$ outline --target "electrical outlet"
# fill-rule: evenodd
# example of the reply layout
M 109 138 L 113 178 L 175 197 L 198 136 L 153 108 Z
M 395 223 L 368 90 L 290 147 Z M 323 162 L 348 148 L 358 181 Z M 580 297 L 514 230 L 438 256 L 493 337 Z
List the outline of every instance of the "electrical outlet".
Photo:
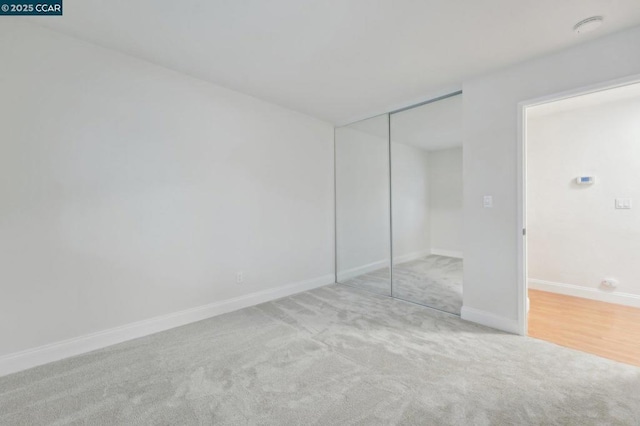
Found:
M 485 195 L 483 198 L 483 207 L 486 208 L 492 208 L 493 206 L 493 197 L 490 195 Z
M 236 277 L 236 282 L 238 283 L 242 283 L 243 281 L 243 273 L 242 271 L 238 271 Z
M 605 278 L 601 283 L 603 287 L 611 289 L 615 289 L 618 285 L 618 281 L 612 278 Z

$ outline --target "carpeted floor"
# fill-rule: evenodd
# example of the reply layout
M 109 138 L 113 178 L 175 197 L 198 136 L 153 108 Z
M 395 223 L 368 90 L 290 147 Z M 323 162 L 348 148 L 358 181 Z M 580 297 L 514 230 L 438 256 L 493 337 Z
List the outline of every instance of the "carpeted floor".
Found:
M 402 299 L 459 315 L 463 302 L 462 297 L 463 259 L 434 255 L 430 255 L 413 261 L 396 264 L 393 269 L 393 296 Z M 390 279 L 389 268 L 383 268 L 350 279 L 343 283 L 348 285 L 364 289 L 379 294 L 390 295 Z
M 406 424 L 419 425 L 638 425 L 640 420 L 640 369 L 529 338 L 509 335 L 469 323 L 454 316 L 344 286 L 333 285 L 150 336 L 10 376 L 0 378 L 0 425 L 74 424 L 193 425 L 199 424 L 346 425 Z
M 462 296 L 463 260 L 444 256 L 431 255 L 426 257 L 394 266 L 393 271 L 393 296 L 405 300 L 414 302 L 459 315 L 461 310 L 463 301 Z

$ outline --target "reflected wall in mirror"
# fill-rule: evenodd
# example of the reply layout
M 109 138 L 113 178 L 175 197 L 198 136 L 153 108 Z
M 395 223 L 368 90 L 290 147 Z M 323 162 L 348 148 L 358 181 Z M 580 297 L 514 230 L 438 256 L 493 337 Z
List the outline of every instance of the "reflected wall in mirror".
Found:
M 390 204 L 389 159 L 389 114 L 385 114 L 336 129 L 335 140 L 336 194 L 336 282 L 391 296 L 390 257 Z
M 458 95 L 395 113 L 390 115 L 391 152 L 392 210 L 393 296 L 402 299 L 460 315 L 462 304 L 462 278 L 463 274 L 462 245 L 463 228 L 462 219 L 462 95 Z

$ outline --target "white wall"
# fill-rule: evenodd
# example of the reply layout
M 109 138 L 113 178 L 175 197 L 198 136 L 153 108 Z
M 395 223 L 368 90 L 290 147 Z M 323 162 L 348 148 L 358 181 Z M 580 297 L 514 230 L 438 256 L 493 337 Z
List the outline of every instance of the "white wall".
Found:
M 430 213 L 429 190 L 430 186 L 429 175 L 429 152 L 414 146 L 398 143 L 392 143 L 391 159 L 392 163 L 392 207 L 393 229 L 393 249 L 394 263 L 399 263 L 415 259 L 430 254 Z
M 350 127 L 336 128 L 336 180 L 337 260 L 338 280 L 342 281 L 354 276 L 389 266 L 390 251 L 389 182 L 389 149 L 387 140 L 365 131 Z M 386 115 L 368 120 L 372 126 L 387 126 Z
M 576 295 L 597 298 L 604 290 L 603 299 L 607 295 L 624 293 L 640 295 L 640 264 L 637 257 L 640 252 L 640 216 L 637 209 L 619 210 L 614 208 L 615 198 L 631 198 L 640 202 L 640 186 L 637 181 L 640 164 L 640 97 L 636 97 L 537 116 L 532 109 L 527 121 L 527 219 L 528 241 L 528 275 L 530 279 L 546 283 L 530 282 L 530 286 L 543 285 L 545 290 L 564 291 L 572 289 Z M 607 291 L 599 285 L 605 277 L 617 278 L 620 284 L 615 292 Z M 596 183 L 588 186 L 575 184 L 575 178 L 582 175 L 596 175 Z M 580 288 L 591 292 L 579 292 Z
M 518 227 L 517 177 L 518 103 L 527 100 L 604 81 L 640 73 L 640 56 L 637 49 L 640 44 L 640 28 L 635 28 L 487 75 L 466 81 L 463 86 L 464 120 L 465 132 L 463 157 L 464 179 L 464 221 L 465 231 L 464 250 L 465 258 L 464 279 L 465 283 L 463 317 L 514 332 L 520 330 L 518 320 L 523 318 L 523 312 L 519 312 L 517 246 L 520 231 Z M 490 209 L 481 207 L 484 194 L 494 196 L 494 207 Z
M 462 147 L 430 151 L 428 164 L 429 174 L 429 190 L 430 194 L 429 203 L 431 250 L 434 254 L 440 254 L 458 257 L 463 257 L 463 179 L 462 160 L 463 156 Z
M 333 125 L 204 82 L 25 23 L 5 21 L 0 28 L 0 93 L 0 174 L 0 355 L 7 354 L 157 316 L 310 279 L 332 282 L 333 267 Z M 244 283 L 236 284 L 236 271 L 244 271 Z

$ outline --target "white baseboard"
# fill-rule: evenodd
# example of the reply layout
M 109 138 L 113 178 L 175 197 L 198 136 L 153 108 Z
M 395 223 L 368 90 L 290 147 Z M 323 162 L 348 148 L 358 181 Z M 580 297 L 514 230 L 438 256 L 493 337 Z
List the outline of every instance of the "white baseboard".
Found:
M 396 256 L 394 258 L 394 264 L 398 264 L 408 262 L 424 257 L 428 256 L 431 252 L 430 248 L 422 251 L 412 252 L 404 255 Z
M 387 267 L 389 267 L 389 260 L 385 259 L 386 260 L 381 260 L 368 264 L 360 266 L 343 271 L 338 272 L 337 278 L 339 282 L 343 282 L 355 277 L 380 269 Z
M 248 307 L 327 285 L 335 282 L 335 276 L 331 274 L 314 279 L 299 282 L 242 296 L 149 319 L 136 322 L 58 342 L 11 354 L 0 357 L 0 376 L 2 376 L 66 358 L 78 355 L 130 340 L 170 329 Z
M 436 249 L 425 249 L 427 250 L 418 251 L 394 257 L 394 265 L 412 261 L 427 256 L 431 254 L 456 258 L 463 258 L 463 253 L 460 251 L 456 251 Z M 343 282 L 355 277 L 384 268 L 389 266 L 389 260 L 381 260 L 374 262 L 339 272 L 337 275 L 338 282 Z
M 518 321 L 504 317 L 499 316 L 492 313 L 465 306 L 463 306 L 461 310 L 461 318 L 464 320 L 480 324 L 485 326 L 504 331 L 509 333 L 518 334 L 520 333 Z
M 430 250 L 430 254 L 443 256 L 457 258 L 463 259 L 463 252 L 461 251 L 449 250 L 433 248 Z
M 604 302 L 640 308 L 640 295 L 611 291 L 607 291 L 599 289 L 580 286 L 571 284 L 559 283 L 536 279 L 528 279 L 528 288 L 577 297 Z
M 338 272 L 337 276 L 338 282 L 343 282 L 355 277 L 384 268 L 389 267 L 389 260 L 384 259 L 346 270 Z M 394 264 L 398 264 L 407 262 L 428 256 L 431 252 L 429 249 L 425 250 L 414 252 L 394 257 Z

